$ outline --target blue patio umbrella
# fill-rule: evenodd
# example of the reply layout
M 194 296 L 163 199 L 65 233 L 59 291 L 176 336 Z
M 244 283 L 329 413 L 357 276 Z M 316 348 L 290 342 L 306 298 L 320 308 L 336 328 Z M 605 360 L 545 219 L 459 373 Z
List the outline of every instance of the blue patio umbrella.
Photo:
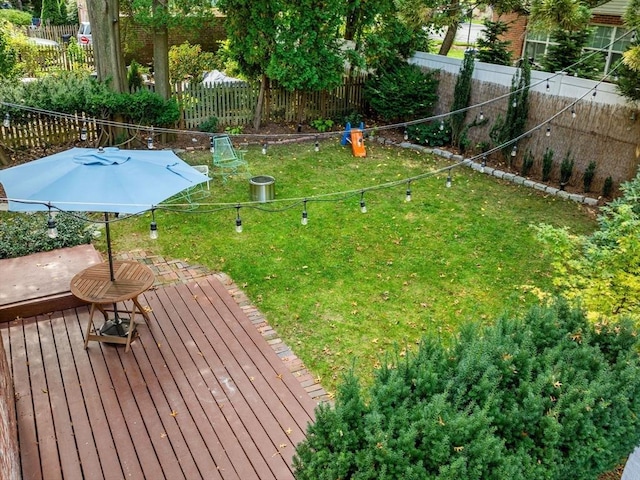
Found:
M 163 201 L 189 188 L 207 181 L 208 177 L 190 166 L 169 150 L 123 150 L 113 147 L 100 148 L 75 148 L 0 171 L 0 181 L 7 195 L 9 211 L 44 211 L 51 210 L 85 212 L 104 212 L 105 217 L 108 257 L 112 282 L 114 277 L 109 228 L 109 213 L 135 214 L 151 210 Z

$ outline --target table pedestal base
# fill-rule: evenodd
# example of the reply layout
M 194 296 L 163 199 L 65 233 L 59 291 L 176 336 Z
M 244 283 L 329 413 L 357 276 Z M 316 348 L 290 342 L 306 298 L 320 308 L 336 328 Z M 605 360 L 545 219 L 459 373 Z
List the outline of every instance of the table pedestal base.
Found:
M 89 321 L 86 334 L 84 347 L 86 350 L 89 341 L 93 341 L 125 345 L 125 354 L 129 351 L 131 342 L 136 331 L 135 315 L 140 315 L 148 322 L 148 316 L 136 298 L 131 299 L 133 304 L 131 310 L 111 309 L 105 309 L 101 304 L 93 303 L 91 304 Z M 121 319 L 121 323 L 124 333 L 121 335 L 117 333 L 117 327 L 113 320 L 108 320 L 107 312 L 114 312 L 114 314 L 125 313 L 130 315 L 129 319 Z M 93 318 L 96 310 L 102 311 L 106 323 L 100 329 L 96 329 Z

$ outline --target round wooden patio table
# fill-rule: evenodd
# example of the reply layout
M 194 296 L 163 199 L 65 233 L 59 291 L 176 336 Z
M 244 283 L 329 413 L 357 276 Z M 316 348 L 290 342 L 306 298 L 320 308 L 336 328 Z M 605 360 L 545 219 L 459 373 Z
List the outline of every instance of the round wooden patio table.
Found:
M 129 351 L 132 337 L 136 327 L 135 316 L 139 314 L 148 322 L 149 316 L 138 301 L 138 296 L 150 288 L 154 281 L 154 275 L 150 268 L 140 263 L 132 261 L 113 261 L 113 270 L 115 280 L 111 280 L 109 264 L 106 262 L 94 265 L 78 273 L 72 278 L 70 288 L 72 294 L 81 300 L 91 304 L 89 322 L 85 339 L 85 350 L 91 341 L 125 344 L 125 352 Z M 102 334 L 95 327 L 93 319 L 96 309 L 102 312 L 106 323 L 108 319 L 107 312 L 114 312 L 114 323 L 120 322 L 119 313 L 126 313 L 130 315 L 129 320 L 122 320 L 121 325 L 128 325 L 128 331 L 126 336 Z M 127 310 L 126 304 L 130 300 L 132 304 L 131 309 Z M 123 309 L 117 307 L 118 302 L 125 305 Z M 104 308 L 110 304 L 113 308 Z

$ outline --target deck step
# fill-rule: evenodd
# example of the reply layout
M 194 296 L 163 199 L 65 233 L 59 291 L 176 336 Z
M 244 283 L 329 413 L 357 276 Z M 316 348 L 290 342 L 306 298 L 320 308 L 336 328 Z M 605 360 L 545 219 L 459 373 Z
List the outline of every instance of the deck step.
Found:
M 12 321 L 17 317 L 25 318 L 85 304 L 70 293 L 70 281 L 75 274 L 91 265 L 102 262 L 102 258 L 92 245 L 82 245 L 74 247 L 65 248 L 47 252 L 43 252 L 22 257 L 0 260 L 0 322 Z

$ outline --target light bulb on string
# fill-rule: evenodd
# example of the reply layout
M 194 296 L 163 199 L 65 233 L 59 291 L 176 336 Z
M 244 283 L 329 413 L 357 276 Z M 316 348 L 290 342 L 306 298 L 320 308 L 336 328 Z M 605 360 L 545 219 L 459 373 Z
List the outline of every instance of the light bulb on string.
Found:
M 264 155 L 268 154 L 267 153 L 268 144 L 265 142 L 264 144 L 263 142 L 262 149 L 262 154 Z
M 361 193 L 360 204 L 360 210 L 363 214 L 367 213 L 367 209 L 366 204 L 364 198 L 364 189 Z
M 149 133 L 147 140 L 147 148 L 150 150 L 154 149 L 153 130 L 153 128 L 150 128 Z
M 550 90 L 550 86 L 549 79 L 547 79 L 546 82 L 546 91 L 549 92 Z
M 11 118 L 9 113 L 6 113 L 4 117 L 3 124 L 4 127 L 6 128 L 10 128 L 11 124 Z
M 517 146 L 518 145 L 514 144 L 510 154 L 513 158 L 514 157 L 517 155 Z
M 597 93 L 597 85 L 596 87 L 595 85 L 594 90 L 592 94 L 592 99 L 594 99 L 596 97 Z
M 551 128 L 552 127 L 548 126 L 547 125 L 545 135 L 546 137 L 550 137 L 551 135 Z
M 407 183 L 407 187 L 405 199 L 405 202 L 411 202 L 412 198 L 411 186 L 411 182 L 409 180 Z
M 80 131 L 80 140 L 82 141 L 86 141 L 88 137 L 87 125 L 86 121 L 85 121 Z
M 237 214 L 235 222 L 235 231 L 238 233 L 242 233 L 243 229 L 242 222 L 239 211 L 241 207 L 239 205 L 237 207 L 236 206 Z
M 485 168 L 487 164 L 487 156 L 483 154 L 481 164 L 481 170 L 480 168 L 481 173 L 483 173 L 485 172 Z
M 306 206 L 307 202 L 306 198 L 303 202 L 303 208 L 301 220 L 301 224 L 303 225 L 307 225 L 308 223 L 308 216 Z
M 576 118 L 577 115 L 575 110 L 574 107 L 572 107 L 571 112 L 571 114 L 572 118 Z
M 57 225 L 55 219 L 54 219 L 51 211 L 51 207 L 49 207 L 49 212 L 47 224 L 47 236 L 52 239 L 56 238 L 58 236 Z
M 440 121 L 439 130 L 442 131 L 444 130 L 444 120 L 442 120 Z
M 314 150 L 315 152 L 319 152 L 320 148 L 319 145 L 319 139 L 317 135 L 316 134 L 315 141 Z
M 451 168 L 450 170 L 449 168 L 447 175 L 446 183 L 445 184 L 446 188 L 451 188 L 452 184 Z
M 210 136 L 210 152 L 213 154 L 215 151 L 215 146 L 214 137 L 212 136 Z
M 517 107 L 517 101 L 515 98 L 512 103 L 512 107 L 515 108 Z
M 404 130 L 404 139 L 406 142 L 409 138 L 408 130 L 406 127 Z
M 483 110 L 481 110 L 479 116 L 479 120 L 482 121 L 484 120 L 484 114 Z
M 152 209 L 152 220 L 150 224 L 149 237 L 151 240 L 155 240 L 159 237 L 158 236 L 157 224 L 155 220 L 155 211 L 156 210 Z

